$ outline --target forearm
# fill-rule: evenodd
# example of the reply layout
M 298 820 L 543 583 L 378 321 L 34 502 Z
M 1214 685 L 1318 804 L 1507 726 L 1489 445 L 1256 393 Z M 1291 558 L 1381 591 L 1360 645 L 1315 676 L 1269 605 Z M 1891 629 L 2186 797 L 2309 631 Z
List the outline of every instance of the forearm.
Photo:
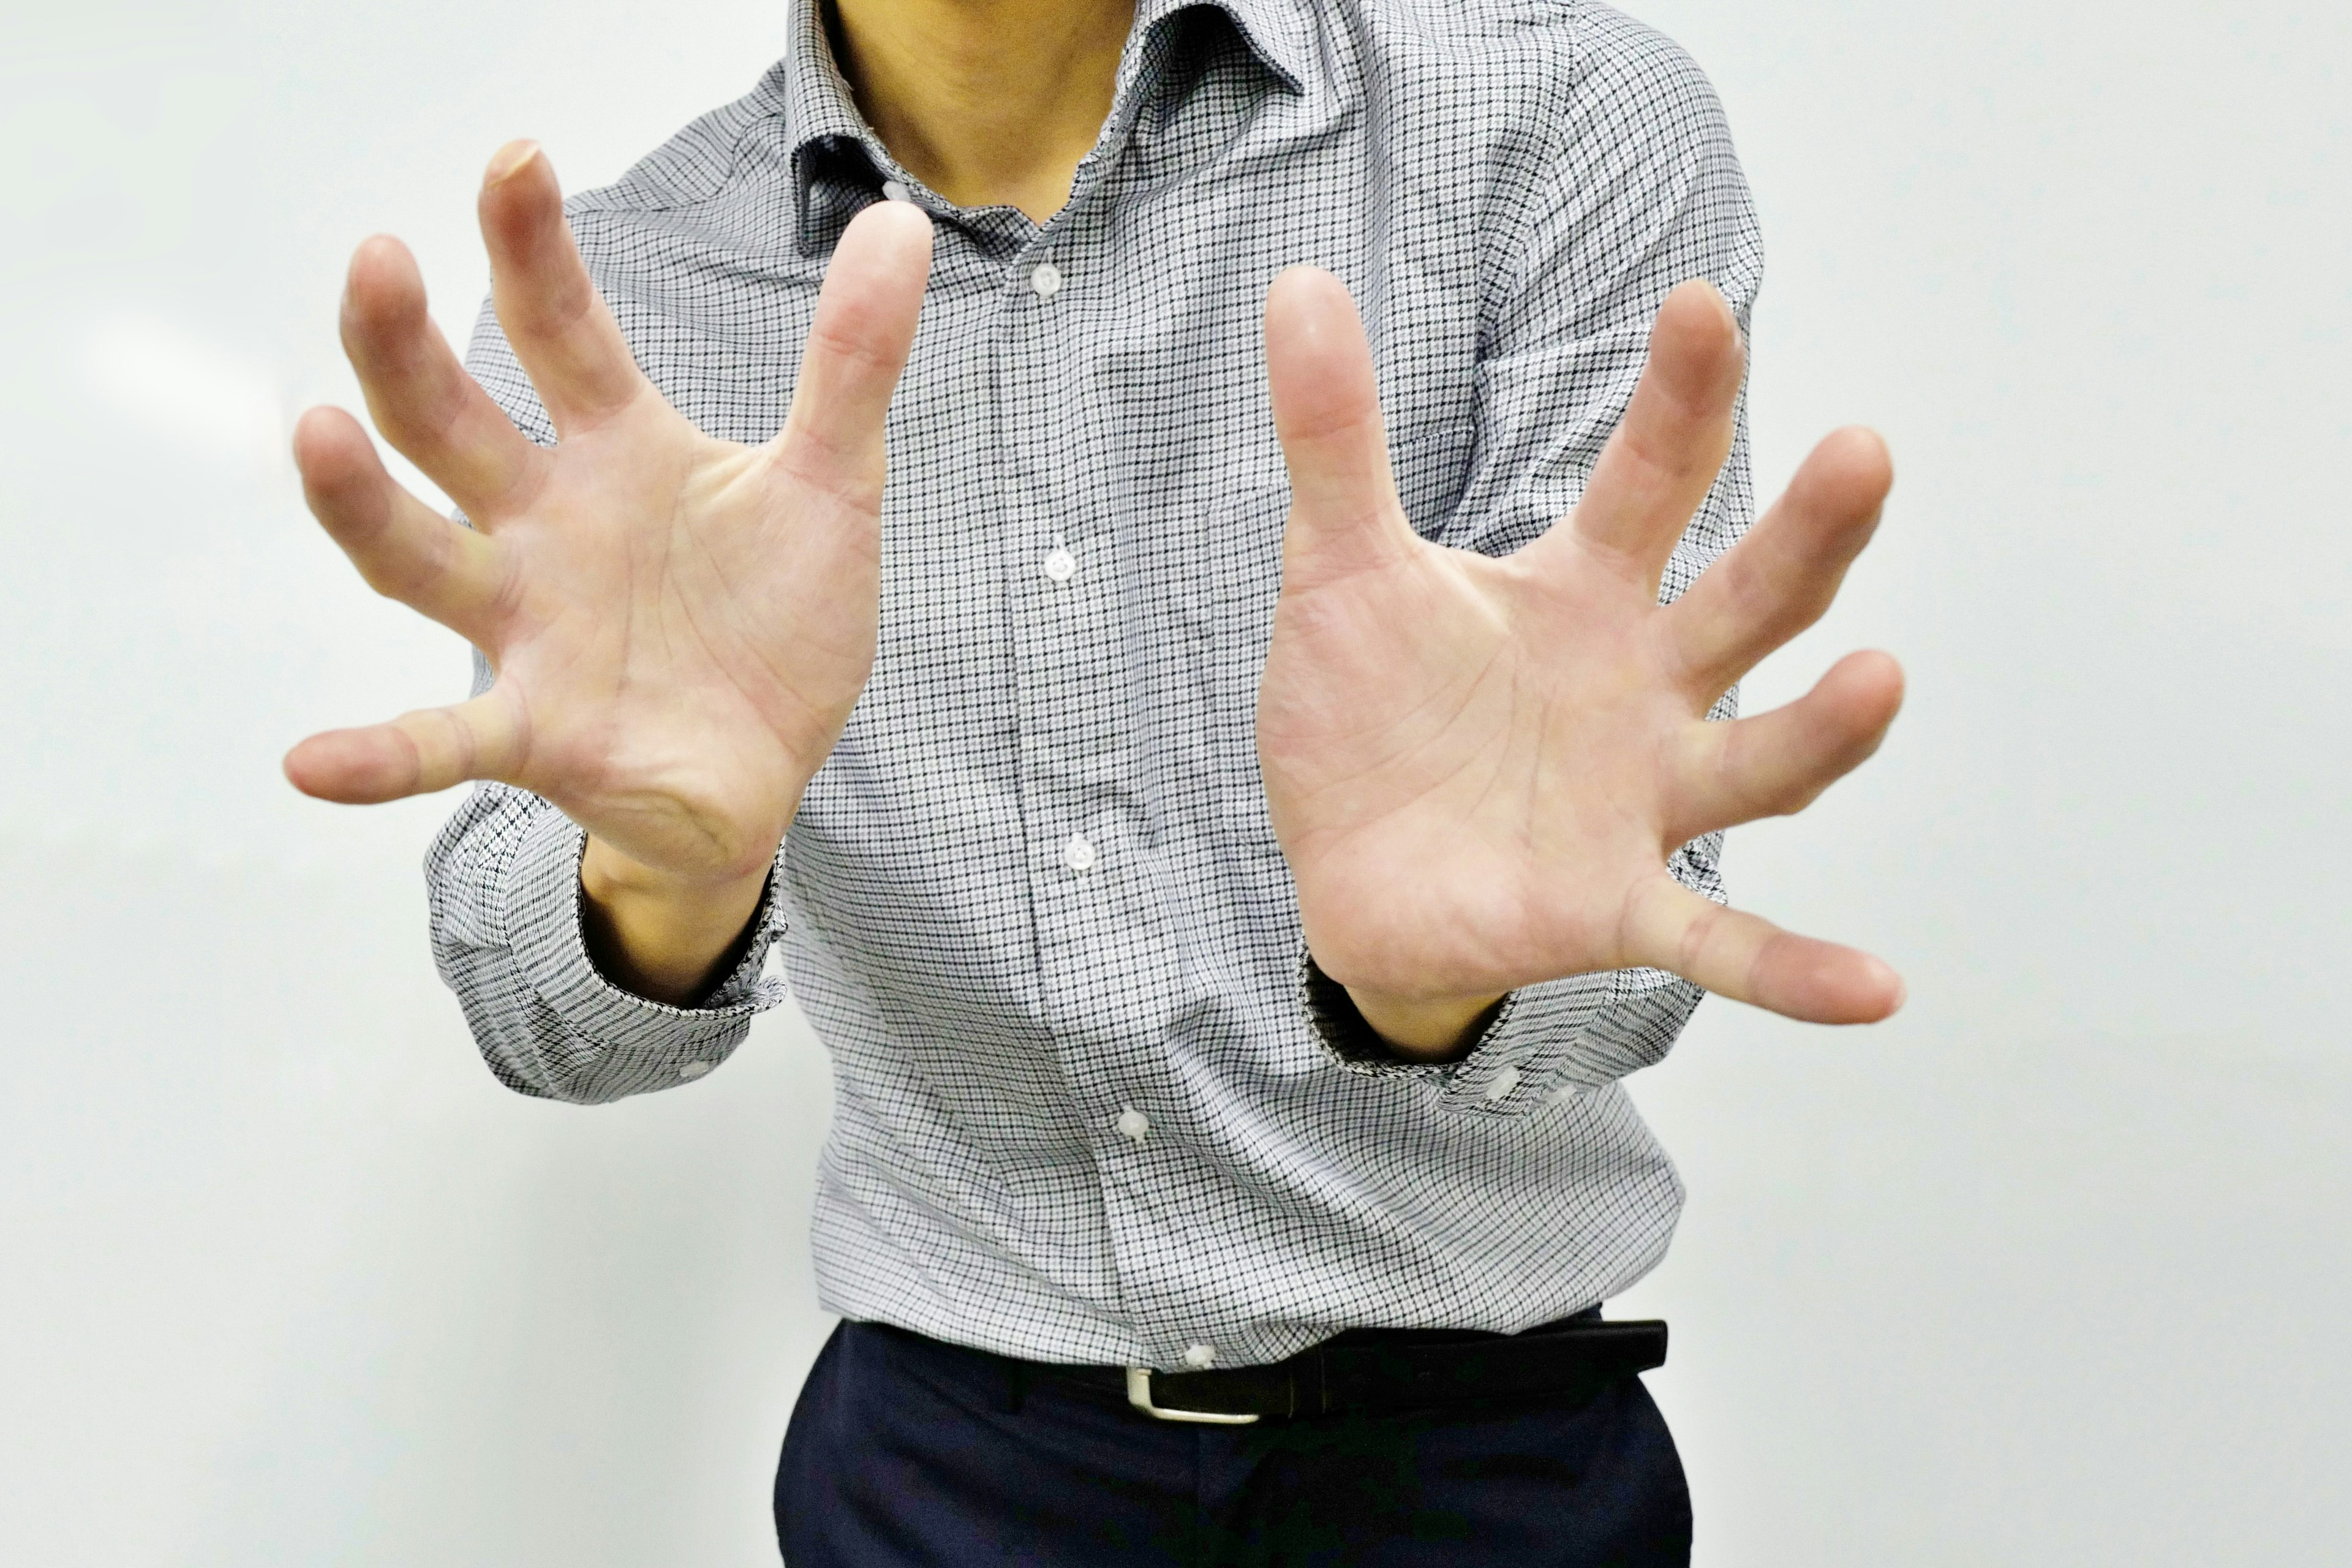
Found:
M 646 867 L 591 836 L 582 862 L 583 933 L 592 960 L 608 981 L 635 994 L 677 1007 L 698 1003 L 736 963 L 763 900 L 767 869 L 740 879 L 714 882 L 679 879 Z

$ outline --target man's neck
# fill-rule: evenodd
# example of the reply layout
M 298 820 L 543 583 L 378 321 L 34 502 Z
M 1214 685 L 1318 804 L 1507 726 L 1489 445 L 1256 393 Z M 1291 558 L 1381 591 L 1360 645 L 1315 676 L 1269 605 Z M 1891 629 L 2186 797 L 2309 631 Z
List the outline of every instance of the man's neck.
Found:
M 835 49 L 861 111 L 898 162 L 935 192 L 961 206 L 1012 205 L 1041 223 L 1066 204 L 1076 165 L 1093 145 L 1111 106 L 1118 64 L 1134 16 L 1134 0 L 834 0 Z

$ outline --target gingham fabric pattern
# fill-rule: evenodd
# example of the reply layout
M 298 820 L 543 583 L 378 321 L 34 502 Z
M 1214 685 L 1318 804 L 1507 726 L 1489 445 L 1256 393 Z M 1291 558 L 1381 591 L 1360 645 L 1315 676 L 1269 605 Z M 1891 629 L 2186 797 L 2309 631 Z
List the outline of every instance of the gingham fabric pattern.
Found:
M 757 442 L 779 426 L 831 245 L 865 204 L 901 196 L 931 213 L 938 242 L 922 325 L 890 416 L 879 655 L 868 688 L 788 835 L 752 949 L 704 1007 L 678 1010 L 623 994 L 592 968 L 578 924 L 580 830 L 541 799 L 498 785 L 476 790 L 429 854 L 434 946 L 493 1071 L 519 1091 L 590 1103 L 701 1079 L 790 988 L 832 1055 L 836 1100 L 813 1225 L 822 1301 L 829 1310 L 1024 1358 L 1162 1366 L 1262 1363 L 1358 1324 L 1517 1330 L 1601 1301 L 1650 1268 L 1667 1246 L 1682 1188 L 1617 1081 L 1664 1054 L 1698 998 L 1687 984 L 1645 970 L 1575 977 L 1517 993 L 1465 1059 L 1413 1066 L 1353 1044 L 1305 970 L 1294 889 L 1270 829 L 1253 747 L 1254 702 L 1276 595 L 1287 489 L 1265 392 L 1260 309 L 1281 268 L 1312 261 L 1349 285 L 1373 341 L 1402 496 L 1427 538 L 1499 555 L 1531 541 L 1570 508 L 1635 384 L 1654 310 L 1676 281 L 1711 278 L 1745 320 L 1761 272 L 1756 217 L 1715 95 L 1685 53 L 1621 14 L 1576 0 L 1142 0 L 1110 113 L 1065 209 L 1041 227 L 1013 209 L 957 210 L 898 165 L 856 114 L 812 0 L 798 0 L 791 51 L 747 97 L 695 122 L 611 187 L 572 198 L 574 230 L 645 370 L 705 430 Z M 1742 442 L 1670 566 L 1676 594 L 1743 529 L 1753 506 Z M 488 310 L 468 355 L 473 373 L 534 440 L 554 433 Z M 1715 841 L 1685 849 L 1677 873 L 1718 897 Z

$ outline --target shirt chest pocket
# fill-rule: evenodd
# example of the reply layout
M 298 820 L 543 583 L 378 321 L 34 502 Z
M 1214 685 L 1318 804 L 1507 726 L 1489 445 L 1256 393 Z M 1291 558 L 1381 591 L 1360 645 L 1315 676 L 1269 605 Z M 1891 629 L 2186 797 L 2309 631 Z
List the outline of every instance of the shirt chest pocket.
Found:
M 1194 720 L 1193 746 L 1199 762 L 1221 779 L 1256 778 L 1255 724 L 1257 694 L 1280 586 L 1282 535 L 1290 496 L 1286 483 L 1244 491 L 1205 509 L 1187 559 L 1187 570 L 1176 616 L 1182 637 L 1181 657 Z
M 1167 685 L 1180 698 L 1170 706 L 1173 727 L 1163 735 L 1165 760 L 1182 779 L 1181 795 L 1203 807 L 1190 825 L 1212 852 L 1231 861 L 1279 860 L 1258 773 L 1255 731 L 1257 695 L 1279 591 L 1282 534 L 1290 498 L 1286 482 L 1244 489 L 1205 505 L 1188 521 L 1173 607 Z
M 1291 495 L 1286 480 L 1243 489 L 1214 501 L 1197 514 L 1184 554 L 1186 566 L 1177 616 L 1201 720 L 1199 747 L 1223 776 L 1257 778 L 1255 737 L 1256 699 L 1281 584 L 1283 536 Z M 1475 432 L 1468 421 L 1457 418 L 1425 425 L 1391 440 L 1391 464 L 1401 499 L 1416 526 L 1427 534 L 1450 510 L 1459 494 Z
M 1255 853 L 1278 854 L 1265 811 L 1255 747 L 1257 698 L 1281 585 L 1283 537 L 1291 499 L 1286 480 L 1242 489 L 1205 506 L 1193 520 L 1175 619 L 1181 632 L 1189 719 L 1174 740 L 1219 800 L 1220 831 L 1229 847 Z M 1424 528 L 1445 511 L 1460 490 L 1462 467 L 1474 434 L 1467 422 L 1453 420 L 1411 432 L 1393 442 L 1392 465 L 1407 510 Z

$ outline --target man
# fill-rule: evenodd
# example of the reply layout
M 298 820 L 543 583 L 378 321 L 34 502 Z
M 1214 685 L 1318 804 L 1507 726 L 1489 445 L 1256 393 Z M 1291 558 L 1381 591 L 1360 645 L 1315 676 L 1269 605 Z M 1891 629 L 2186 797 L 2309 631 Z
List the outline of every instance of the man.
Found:
M 845 1318 L 803 1388 L 777 1485 L 779 1529 L 793 1563 L 1662 1563 L 1687 1558 L 1688 1507 L 1670 1439 L 1637 1379 L 1656 1335 L 1594 1313 L 1664 1249 L 1681 1190 L 1616 1081 L 1664 1054 L 1704 988 L 1819 1022 L 1874 1021 L 1901 1002 L 1884 963 L 1720 907 L 1719 830 L 1803 805 L 1874 750 L 1900 701 L 1893 661 L 1855 654 L 1787 709 L 1732 720 L 1738 676 L 1819 615 L 1873 528 L 1890 478 L 1875 437 L 1832 436 L 1751 533 L 1740 412 L 1744 321 L 1759 270 L 1752 208 L 1705 79 L 1655 34 L 1581 0 L 799 0 L 788 55 L 761 84 L 565 214 L 546 157 L 525 142 L 497 156 L 480 199 L 495 289 L 464 370 L 432 329 L 407 253 L 374 239 L 354 259 L 343 331 L 378 427 L 461 505 L 470 531 L 399 491 L 348 416 L 308 415 L 297 447 L 313 510 L 373 584 L 467 637 L 480 653 L 470 702 L 304 742 L 287 767 L 306 792 L 361 803 L 481 781 L 429 857 L 436 951 L 495 1072 L 520 1091 L 593 1102 L 700 1078 L 783 991 L 761 968 L 776 942 L 837 1085 L 814 1229 L 824 1304 Z

